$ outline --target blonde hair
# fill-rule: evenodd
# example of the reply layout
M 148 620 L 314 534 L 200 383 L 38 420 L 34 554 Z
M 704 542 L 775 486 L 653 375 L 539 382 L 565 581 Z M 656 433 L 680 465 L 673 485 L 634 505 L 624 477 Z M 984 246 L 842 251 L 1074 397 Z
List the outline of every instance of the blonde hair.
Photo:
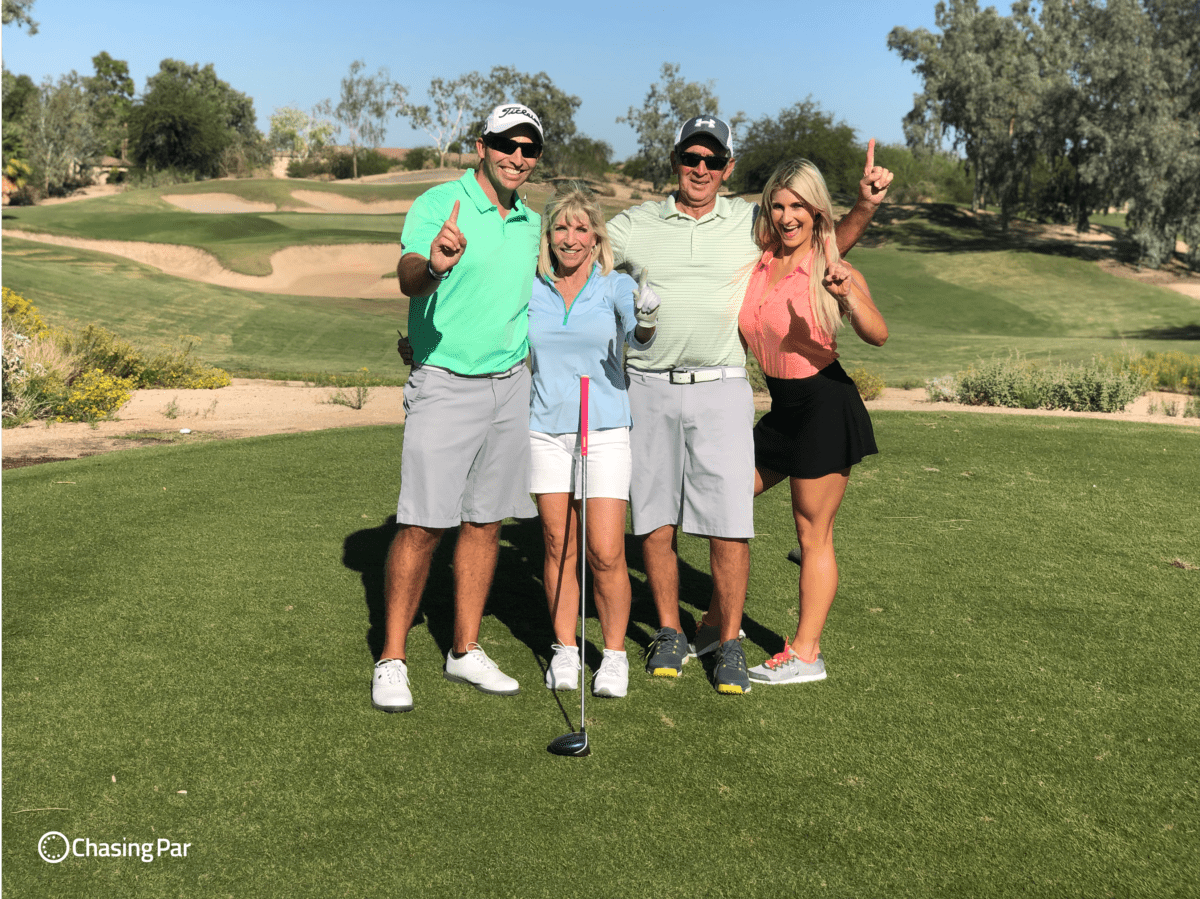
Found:
M 551 246 L 551 236 L 555 226 L 562 218 L 569 222 L 577 218 L 585 218 L 596 237 L 596 244 L 592 250 L 590 263 L 600 263 L 601 274 L 606 275 L 613 270 L 614 257 L 602 210 L 592 191 L 580 182 L 571 180 L 560 184 L 552 198 L 548 201 L 543 213 L 537 271 L 548 281 L 552 282 L 558 279 L 554 269 L 555 258 Z
M 823 176 L 813 163 L 805 159 L 792 159 L 777 166 L 765 185 L 760 203 L 760 209 L 754 225 L 754 239 L 761 250 L 777 254 L 782 246 L 782 240 L 771 214 L 771 204 L 775 193 L 782 189 L 790 189 L 811 207 L 814 213 L 813 239 L 814 247 L 813 267 L 810 276 L 810 298 L 817 326 L 828 336 L 835 337 L 842 323 L 842 311 L 836 298 L 823 288 L 822 283 L 827 267 L 841 259 L 837 248 L 831 198 Z

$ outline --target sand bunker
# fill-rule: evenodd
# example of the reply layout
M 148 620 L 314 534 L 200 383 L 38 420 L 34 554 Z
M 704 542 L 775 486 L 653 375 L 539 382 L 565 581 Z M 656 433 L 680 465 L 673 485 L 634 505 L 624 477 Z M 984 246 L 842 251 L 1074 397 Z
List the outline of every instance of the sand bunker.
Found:
M 293 190 L 291 196 L 315 208 L 307 211 L 315 211 L 344 214 L 405 214 L 410 210 L 413 201 L 409 200 L 364 202 L 335 193 L 303 190 Z
M 162 200 L 191 212 L 213 214 L 277 212 L 276 206 L 272 203 L 248 201 L 234 194 L 222 193 L 205 193 L 207 194 L 163 195 Z
M 307 190 L 296 190 L 291 192 L 292 197 L 299 202 L 294 206 L 278 207 L 272 203 L 249 201 L 230 193 L 212 193 L 181 195 L 163 195 L 162 200 L 193 213 L 213 214 L 268 213 L 280 211 L 311 213 L 360 214 L 378 215 L 407 213 L 412 205 L 413 200 L 381 201 L 362 201 L 331 192 Z
M 303 296 L 319 296 L 382 299 L 399 299 L 401 295 L 396 278 L 385 276 L 394 271 L 399 257 L 399 246 L 386 244 L 356 244 L 340 246 L 297 246 L 278 251 L 271 258 L 272 274 L 262 277 L 239 274 L 225 269 L 214 256 L 197 248 L 143 242 L 109 241 L 41 234 L 6 229 L 5 234 L 10 237 L 115 255 L 148 265 L 171 275 L 242 290 Z

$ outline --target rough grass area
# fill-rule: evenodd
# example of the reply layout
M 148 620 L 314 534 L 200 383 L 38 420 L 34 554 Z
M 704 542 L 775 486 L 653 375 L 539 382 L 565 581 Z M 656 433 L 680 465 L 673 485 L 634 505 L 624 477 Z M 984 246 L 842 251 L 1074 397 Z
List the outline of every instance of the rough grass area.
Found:
M 139 344 L 151 345 L 186 334 L 198 337 L 195 355 L 236 375 L 244 371 L 275 371 L 288 378 L 304 379 L 304 373 L 350 374 L 365 366 L 381 378 L 403 379 L 407 371 L 396 351 L 397 330 L 407 324 L 407 300 L 398 293 L 395 302 L 345 298 L 300 297 L 241 291 L 169 276 L 147 266 L 106 254 L 4 239 L 4 276 L 6 286 L 18 287 L 52 324 L 97 321 Z
M 1200 327 L 1200 302 L 1172 291 L 1105 274 L 1084 251 L 998 235 L 962 213 L 940 206 L 884 213 L 849 259 L 866 274 L 876 301 L 887 318 L 891 336 L 885 348 L 869 347 L 847 330 L 838 346 L 846 369 L 865 367 L 891 385 L 940 377 L 1015 351 L 1039 363 L 1084 363 L 1097 356 L 1146 353 L 1195 353 L 1193 331 Z M 4 243 L 5 283 L 32 299 L 48 315 L 96 321 L 131 338 L 172 339 L 181 332 L 201 336 L 204 360 L 228 369 L 353 373 L 365 365 L 380 375 L 401 371 L 393 351 L 396 328 L 406 328 L 407 305 L 398 297 L 396 304 L 262 296 L 171 278 L 108 256 L 6 239 Z M 192 214 L 163 203 L 160 189 L 60 205 L 6 211 L 6 225 L 107 239 L 146 240 L 197 246 L 214 253 L 228 268 L 248 274 L 266 274 L 272 252 L 297 244 L 398 243 L 404 216 L 284 213 Z M 233 192 L 246 199 L 280 203 L 296 183 L 279 181 L 222 181 L 172 187 L 173 192 Z M 392 199 L 418 195 L 430 185 L 329 185 L 304 181 L 304 189 L 328 190 L 363 199 Z M 540 210 L 551 192 L 547 185 L 530 185 L 527 200 Z M 344 334 L 331 319 L 314 327 L 313 317 L 343 316 Z M 626 204 L 605 199 L 607 215 Z
M 578 724 L 578 694 L 557 700 L 540 685 L 552 638 L 540 586 L 541 536 L 535 523 L 506 525 L 482 644 L 524 687 L 519 697 L 490 697 L 441 679 L 440 662 L 451 637 L 449 542 L 440 549 L 410 651 L 417 710 L 389 717 L 369 707 L 369 671 L 382 639 L 381 565 L 391 533 L 402 430 L 387 427 L 142 450 L 6 472 L 3 503 L 4 895 L 18 896 L 286 896 L 561 897 L 564 892 L 663 899 L 717 896 L 1186 896 L 1200 873 L 1197 565 L 1194 529 L 1196 433 L 1152 426 L 937 413 L 879 413 L 874 418 L 882 453 L 856 468 L 838 526 L 842 584 L 823 642 L 830 680 L 719 697 L 693 662 L 678 681 L 633 673 L 628 700 L 588 702 L 589 759 L 550 757 L 545 744 Z M 778 650 L 795 625 L 795 569 L 783 557 L 796 540 L 785 490 L 759 498 L 746 629 L 751 665 Z M 71 858 L 52 866 L 37 858 L 37 839 L 51 829 L 77 839 L 191 842 L 188 859 Z M 704 543 L 680 540 L 685 624 L 698 620 L 711 592 Z M 635 602 L 627 649 L 635 654 L 656 626 L 635 541 L 629 540 Z

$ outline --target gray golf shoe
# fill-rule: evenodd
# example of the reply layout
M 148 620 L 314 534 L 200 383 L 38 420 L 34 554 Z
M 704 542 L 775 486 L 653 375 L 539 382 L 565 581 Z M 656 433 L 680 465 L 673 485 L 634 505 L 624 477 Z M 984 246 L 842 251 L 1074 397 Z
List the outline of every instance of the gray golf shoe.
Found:
M 827 675 L 823 655 L 819 654 L 814 662 L 806 662 L 800 659 L 789 645 L 780 653 L 749 670 L 749 677 L 756 682 L 778 685 L 811 682 L 825 679 Z
M 681 675 L 683 666 L 687 662 L 688 652 L 688 643 L 682 633 L 671 628 L 663 627 L 658 630 L 644 653 L 647 672 L 655 676 L 677 677 Z
M 740 695 L 750 692 L 752 688 L 741 642 L 735 638 L 721 644 L 714 652 L 715 665 L 712 671 L 712 681 L 717 691 L 722 694 Z

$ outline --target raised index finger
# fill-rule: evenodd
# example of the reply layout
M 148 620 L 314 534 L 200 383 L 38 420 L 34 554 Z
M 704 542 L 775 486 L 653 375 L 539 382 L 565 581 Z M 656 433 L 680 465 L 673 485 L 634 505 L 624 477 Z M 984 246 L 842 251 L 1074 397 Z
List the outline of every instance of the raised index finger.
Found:
M 460 206 L 460 201 L 455 201 L 452 211 L 447 221 L 448 224 L 456 225 L 458 215 Z
M 864 170 L 864 175 L 869 175 L 874 167 L 874 155 L 875 139 L 871 138 L 868 143 L 866 162 Z

